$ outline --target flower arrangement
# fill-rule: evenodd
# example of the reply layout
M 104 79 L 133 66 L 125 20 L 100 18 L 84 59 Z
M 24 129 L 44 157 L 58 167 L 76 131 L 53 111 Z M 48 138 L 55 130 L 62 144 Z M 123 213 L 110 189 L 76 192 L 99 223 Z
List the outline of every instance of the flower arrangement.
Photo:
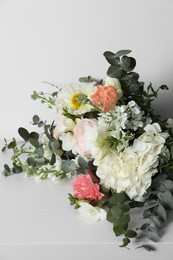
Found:
M 122 247 L 127 247 L 131 238 L 143 237 L 144 241 L 141 246 L 149 251 L 155 249 L 147 241 L 152 240 L 157 241 L 161 229 L 166 221 L 169 211 L 173 209 L 173 118 L 162 120 L 160 116 L 153 114 L 152 101 L 158 96 L 159 90 L 167 90 L 168 86 L 162 85 L 156 91 L 151 84 L 144 88 L 144 83 L 139 81 L 139 75 L 133 71 L 136 65 L 135 59 L 128 56 L 131 51 L 127 50 L 122 50 L 115 53 L 107 51 L 103 54 L 110 65 L 107 72 L 108 77 L 104 80 L 95 79 L 90 76 L 80 78 L 78 83 L 72 83 L 60 87 L 56 86 L 56 91 L 50 94 L 34 91 L 31 97 L 35 100 L 39 100 L 55 111 L 55 122 L 48 124 L 37 115 L 33 115 L 32 124 L 43 130 L 38 132 L 30 132 L 22 126 L 17 130 L 23 141 L 18 143 L 14 138 L 8 143 L 6 139 L 2 151 L 9 149 L 13 150 L 12 167 L 5 163 L 3 174 L 7 176 L 18 173 L 25 172 L 26 176 L 33 176 L 38 180 L 50 179 L 55 183 L 64 178 L 71 178 L 74 194 L 68 194 L 70 202 L 78 211 L 80 218 L 91 224 L 99 221 L 106 220 L 113 224 L 113 230 L 116 236 L 122 236 Z M 135 209 L 142 215 L 136 227 L 131 225 L 132 213 Z

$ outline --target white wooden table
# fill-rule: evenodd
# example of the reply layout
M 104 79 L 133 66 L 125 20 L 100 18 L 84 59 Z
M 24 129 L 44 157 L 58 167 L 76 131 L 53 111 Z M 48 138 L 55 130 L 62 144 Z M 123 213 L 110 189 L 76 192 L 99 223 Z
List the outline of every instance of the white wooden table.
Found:
M 77 211 L 73 207 L 69 205 L 68 196 L 68 192 L 72 192 L 69 181 L 60 181 L 57 185 L 48 180 L 41 182 L 36 182 L 33 177 L 25 177 L 23 173 L 4 178 L 0 174 L 0 260 L 45 260 L 49 259 L 72 260 L 76 260 L 80 259 L 85 260 L 91 259 L 100 260 L 118 260 L 133 259 L 172 260 L 173 258 L 171 251 L 173 247 L 173 221 L 169 223 L 165 228 L 165 232 L 160 242 L 156 244 L 157 251 L 150 253 L 142 249 L 137 249 L 132 245 L 130 250 L 119 248 L 120 240 L 115 237 L 112 231 L 112 225 L 106 221 L 91 225 L 78 220 Z M 3 164 L 9 161 L 9 157 L 8 153 L 0 153 L 0 169 L 3 170 Z M 173 213 L 170 219 L 173 219 Z M 3 146 L 1 141 L 0 147 Z

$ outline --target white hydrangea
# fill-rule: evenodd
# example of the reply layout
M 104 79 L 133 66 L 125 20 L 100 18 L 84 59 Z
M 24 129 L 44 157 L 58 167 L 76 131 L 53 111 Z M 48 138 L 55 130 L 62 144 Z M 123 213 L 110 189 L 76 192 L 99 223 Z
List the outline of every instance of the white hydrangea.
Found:
M 169 134 L 160 132 L 160 126 L 156 123 L 152 125 L 147 125 L 145 129 L 146 132 L 137 139 L 135 139 L 133 145 L 124 149 L 124 151 L 119 153 L 115 152 L 108 153 L 101 161 L 94 161 L 94 164 L 98 166 L 96 174 L 100 179 L 102 184 L 107 188 L 111 188 L 119 192 L 125 191 L 130 198 L 139 201 L 143 201 L 146 191 L 151 184 L 151 179 L 153 175 L 157 172 L 158 160 L 158 155 L 162 153 L 165 149 L 165 140 Z
M 106 220 L 106 216 L 107 214 L 105 210 L 98 207 L 94 207 L 88 203 L 86 202 L 81 202 L 79 203 L 80 207 L 78 208 L 79 218 L 79 219 L 84 221 L 89 224 L 93 224 L 100 221 Z

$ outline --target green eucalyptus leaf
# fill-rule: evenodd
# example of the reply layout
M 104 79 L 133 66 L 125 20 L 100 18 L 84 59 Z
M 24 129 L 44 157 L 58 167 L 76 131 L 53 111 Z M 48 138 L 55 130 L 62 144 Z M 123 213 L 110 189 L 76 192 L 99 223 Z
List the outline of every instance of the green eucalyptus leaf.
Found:
M 73 176 L 76 172 L 76 169 L 75 162 L 71 160 L 65 160 L 62 162 L 62 166 L 61 167 L 64 173 L 71 173 Z
M 136 94 L 140 94 L 141 92 L 141 88 L 139 84 L 140 83 L 134 83 L 130 85 L 129 90 L 131 93 Z
M 16 147 L 16 141 L 11 141 L 8 145 L 8 149 L 14 149 L 12 148 Z
M 114 226 L 113 230 L 116 236 L 119 236 L 123 234 L 125 230 L 124 226 L 119 224 L 118 224 Z
M 56 161 L 56 156 L 53 152 L 50 162 L 50 165 L 54 165 Z
M 121 67 L 126 71 L 131 71 L 135 68 L 136 64 L 136 60 L 135 59 L 131 57 L 123 56 L 121 59 Z
M 41 145 L 39 143 L 36 139 L 32 138 L 29 138 L 29 140 L 30 144 L 34 146 L 36 148 L 37 148 Z
M 172 210 L 173 210 L 173 197 L 171 192 L 169 191 L 165 191 L 160 197 L 161 202 L 167 207 Z
M 129 55 L 127 54 L 131 53 L 131 50 L 121 50 L 117 52 L 116 52 L 115 56 L 118 57 L 125 55 Z
M 155 211 L 161 219 L 162 221 L 166 222 L 167 216 L 167 214 L 165 208 L 160 204 L 156 207 Z
M 80 168 L 84 169 L 88 169 L 88 164 L 80 155 L 78 158 L 78 163 Z
M 124 202 L 126 200 L 126 196 L 124 192 L 120 192 L 122 193 L 116 193 L 111 196 L 109 200 L 110 203 L 112 204 L 116 204 L 120 203 L 120 204 Z
M 129 238 L 133 238 L 137 236 L 137 233 L 133 230 L 128 230 L 125 232 L 125 236 Z
M 114 217 L 118 218 L 122 216 L 123 215 L 123 211 L 122 210 L 119 206 L 120 205 L 115 205 L 111 208 L 111 212 Z
M 126 56 L 123 56 L 121 59 L 121 66 L 124 70 L 128 70 L 128 68 L 130 65 L 130 57 Z
M 47 145 L 49 145 L 49 149 L 54 153 L 56 153 L 58 148 L 60 147 L 58 140 L 53 140 L 48 142 L 50 143 Z
M 121 247 L 125 247 L 130 243 L 130 239 L 126 237 L 124 238 L 123 239 L 123 245 L 119 246 Z
M 119 224 L 123 225 L 125 229 L 127 229 L 129 221 L 130 221 L 130 215 L 128 214 L 126 214 L 122 216 L 119 218 Z
M 129 211 L 130 210 L 130 206 L 126 204 L 120 204 L 119 206 L 124 213 Z
M 39 134 L 36 132 L 32 132 L 29 134 L 30 138 L 32 138 L 38 140 L 39 138 Z
M 43 158 L 44 152 L 44 150 L 42 146 L 40 146 L 36 148 L 35 151 L 38 155 L 40 159 L 42 156 Z
M 118 218 L 117 218 L 114 216 L 113 215 L 111 211 L 111 208 L 107 213 L 107 220 L 111 223 L 118 224 Z
M 111 65 L 108 70 L 107 73 L 108 76 L 110 77 L 119 79 L 125 75 L 125 71 L 119 66 L 113 66 Z
M 38 115 L 34 115 L 32 119 L 34 124 L 35 124 L 35 125 L 39 123 L 40 119 Z
M 164 190 L 169 190 L 167 191 L 173 192 L 173 181 L 172 181 L 168 179 L 163 182 L 163 186 Z
M 18 130 L 19 135 L 26 141 L 28 141 L 30 137 L 29 133 L 25 128 L 21 127 L 18 129 Z
M 8 148 L 5 146 L 0 150 L 3 152 Z
M 160 229 L 162 225 L 162 223 L 159 218 L 160 217 L 154 216 L 153 215 L 150 219 L 155 226 L 156 228 Z
M 79 78 L 79 81 L 83 83 L 87 83 L 92 82 L 92 77 L 90 76 L 86 76 L 88 77 L 83 77 Z
M 10 167 L 6 164 L 4 164 L 4 168 L 9 174 L 11 171 Z
M 116 58 L 116 54 L 112 52 L 108 51 L 106 51 L 102 54 L 104 55 L 106 59 L 112 59 Z
M 32 157 L 28 157 L 27 160 L 28 165 L 31 166 L 35 166 L 36 164 L 36 160 Z
M 16 174 L 21 173 L 23 171 L 22 167 L 17 165 L 14 163 L 13 164 L 12 172 Z

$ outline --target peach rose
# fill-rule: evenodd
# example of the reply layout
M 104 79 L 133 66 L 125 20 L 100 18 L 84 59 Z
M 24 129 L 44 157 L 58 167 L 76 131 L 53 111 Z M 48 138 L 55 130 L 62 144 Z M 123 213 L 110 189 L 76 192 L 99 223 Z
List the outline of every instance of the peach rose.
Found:
M 72 187 L 74 191 L 74 197 L 80 199 L 89 199 L 97 201 L 101 199 L 104 195 L 105 194 L 100 193 L 99 190 L 99 185 L 93 183 L 91 178 L 89 174 L 83 175 L 85 174 L 79 174 L 76 178 L 76 180 L 72 183 Z
M 93 93 L 90 97 L 90 100 L 94 106 L 95 105 L 98 108 L 103 112 L 107 112 L 111 110 L 116 104 L 119 98 L 118 92 L 117 91 L 114 87 L 110 86 L 106 86 L 98 85 L 97 89 L 94 94 Z

